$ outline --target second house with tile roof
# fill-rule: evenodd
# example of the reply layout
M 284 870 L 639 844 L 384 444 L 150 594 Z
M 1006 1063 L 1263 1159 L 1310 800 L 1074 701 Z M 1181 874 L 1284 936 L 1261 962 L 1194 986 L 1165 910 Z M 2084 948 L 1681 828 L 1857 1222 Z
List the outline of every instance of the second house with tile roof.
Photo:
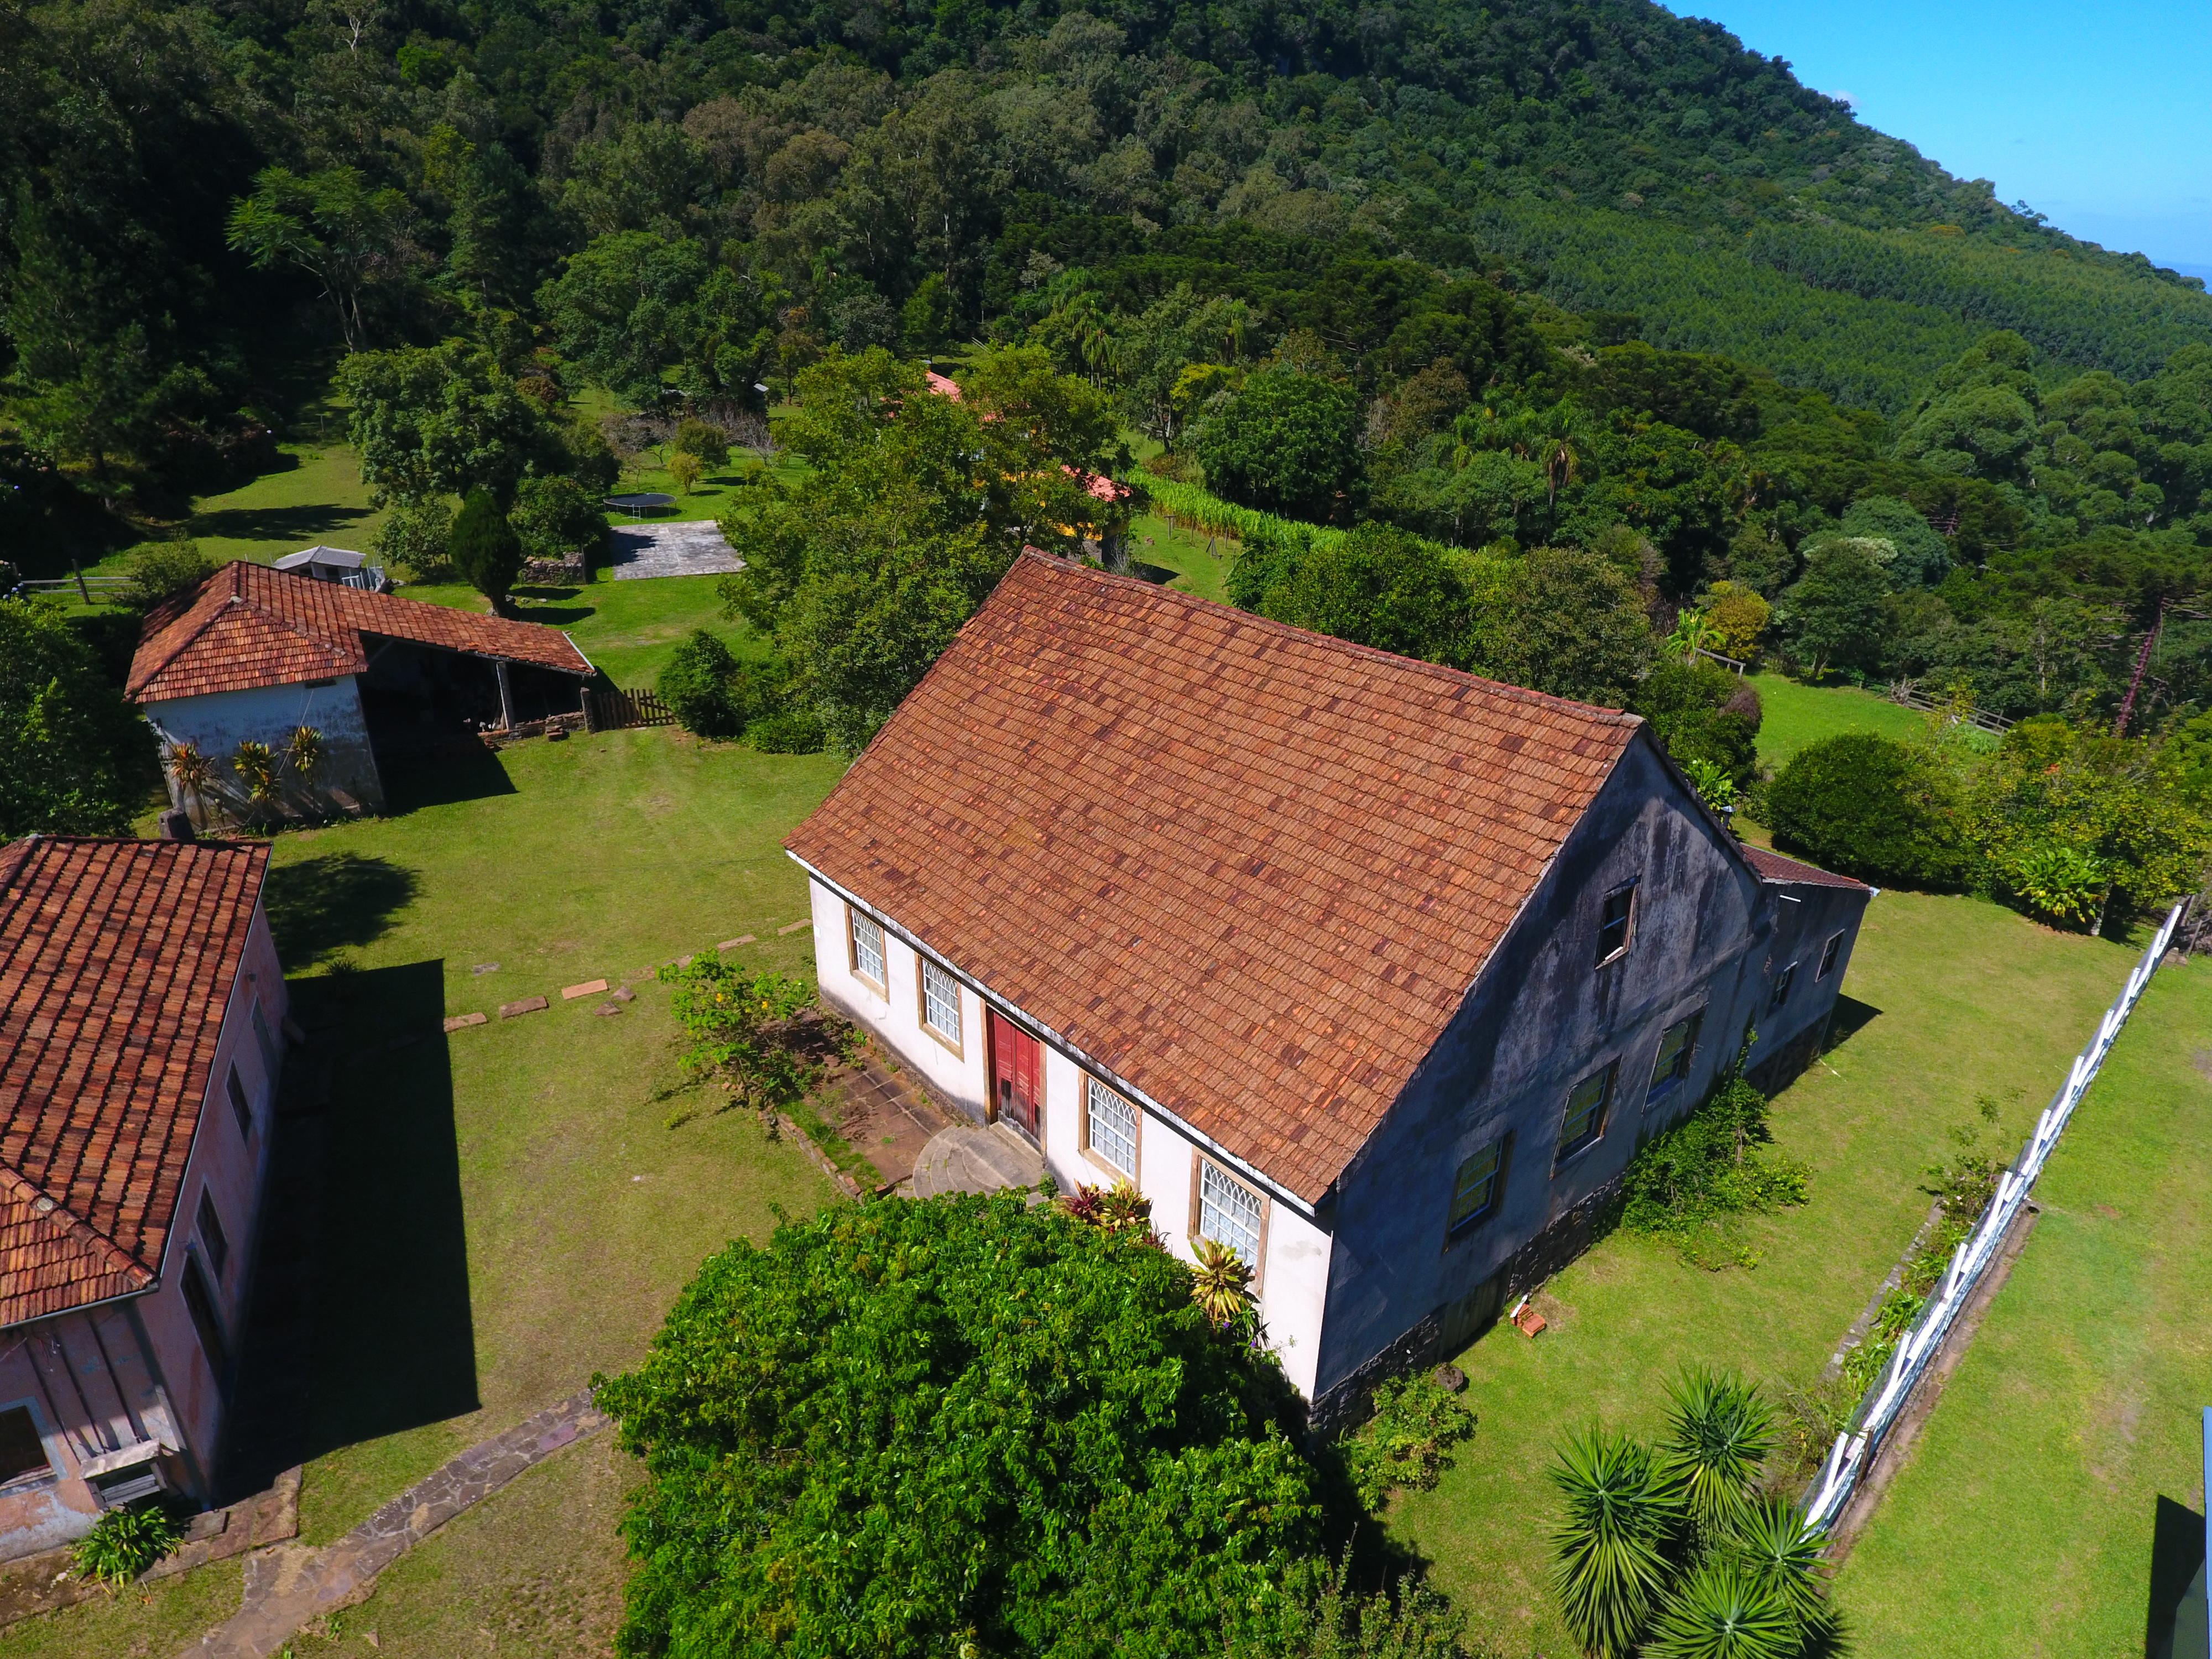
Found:
M 83 1534 L 103 1510 L 163 1491 L 204 1504 L 213 1498 L 231 1407 L 283 1057 L 287 991 L 262 902 L 266 846 L 35 836 L 0 848 L 0 1559 L 30 1553 Z
M 238 560 L 147 618 L 127 680 L 127 694 L 142 706 L 165 751 L 173 804 L 203 829 L 217 821 L 380 810 L 386 800 L 385 771 L 394 763 L 473 741 L 477 731 L 579 713 L 593 666 L 562 631 L 537 623 L 469 612 Z M 231 758 L 247 740 L 268 747 L 277 760 L 275 788 L 255 800 Z M 213 764 L 209 781 L 197 787 L 180 783 L 173 757 L 185 745 Z M 321 754 L 304 770 L 291 759 L 293 734 L 304 726 L 318 733 Z
M 1376 1376 L 1450 1350 L 1581 1247 L 1635 1149 L 1696 1103 L 1745 1048 L 1754 1079 L 1776 1085 L 1804 1062 L 1827 1028 L 1870 889 L 1740 843 L 1692 791 L 1638 717 L 1510 688 L 1028 552 L 787 848 L 808 873 L 822 994 L 887 1042 L 943 1098 L 1033 1140 L 1060 1184 L 1134 1182 L 1172 1249 L 1205 1236 L 1233 1248 L 1252 1268 L 1266 1328 L 1290 1376 L 1325 1417 L 1347 1407 Z

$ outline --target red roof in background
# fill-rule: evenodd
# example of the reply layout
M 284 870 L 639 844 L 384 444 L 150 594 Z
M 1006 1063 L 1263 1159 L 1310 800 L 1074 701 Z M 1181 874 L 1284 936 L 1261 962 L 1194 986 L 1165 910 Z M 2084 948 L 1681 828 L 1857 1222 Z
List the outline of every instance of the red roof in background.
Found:
M 160 1273 L 228 1004 L 265 875 L 269 849 L 259 845 L 33 837 L 0 848 L 0 1327 L 149 1288 Z
M 220 568 L 199 588 L 150 615 L 143 627 L 126 686 L 131 697 L 149 702 L 212 693 L 282 685 L 365 672 L 368 660 L 362 635 L 403 639 L 463 653 L 581 675 L 592 673 L 592 665 L 562 633 L 541 624 L 477 614 L 236 560 Z
M 821 806 L 786 842 L 794 854 L 1225 1149 L 1307 1201 L 1319 1200 L 1368 1138 L 1425 1055 L 1641 723 L 1633 716 L 1532 693 L 1278 623 L 1231 607 L 1028 551 Z
M 1740 842 L 1739 849 L 1762 879 L 1771 882 L 1853 889 L 1864 891 L 1873 890 L 1868 884 L 1848 877 L 1827 872 L 1747 842 Z

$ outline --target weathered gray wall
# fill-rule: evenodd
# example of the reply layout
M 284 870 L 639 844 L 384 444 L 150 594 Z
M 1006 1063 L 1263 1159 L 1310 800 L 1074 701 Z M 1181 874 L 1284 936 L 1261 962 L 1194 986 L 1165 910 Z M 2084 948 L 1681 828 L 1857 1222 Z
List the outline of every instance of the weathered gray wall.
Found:
M 1771 1092 L 1785 1086 L 1812 1059 L 1832 1017 L 1869 899 L 1869 890 L 1826 885 L 1768 883 L 1764 885 L 1771 921 L 1759 967 L 1759 984 L 1753 1017 L 1759 1037 L 1747 1068 L 1754 1083 Z M 1779 975 L 1794 961 L 1800 967 L 1786 1000 L 1778 1008 L 1771 999 Z M 1837 960 L 1826 976 L 1818 975 L 1820 957 L 1828 938 L 1843 934 Z
M 171 777 L 168 785 L 173 805 L 190 813 L 201 828 L 251 820 L 263 811 L 249 804 L 230 761 L 242 740 L 264 742 L 281 756 L 295 727 L 311 725 L 323 734 L 325 755 L 312 780 L 303 784 L 283 770 L 280 815 L 317 816 L 382 810 L 385 798 L 354 676 L 344 676 L 323 685 L 293 684 L 149 702 L 143 711 L 165 747 L 188 741 L 216 764 L 212 802 L 186 800 Z
M 1316 1398 L 1421 1323 L 1478 1291 L 1521 1249 L 1615 1180 L 1641 1142 L 1687 1110 L 1734 1054 L 1759 990 L 1770 911 L 1756 880 L 1661 759 L 1648 736 L 1640 733 L 1556 859 L 1530 905 L 1486 966 L 1469 998 L 1384 1124 L 1344 1176 L 1330 1218 L 1336 1241 Z M 1511 1133 L 1502 1199 L 1490 1218 L 1447 1245 L 1446 1220 L 1459 1162 L 1503 1132 Z M 1603 1137 L 1555 1172 L 1553 1163 L 1567 1095 L 1574 1085 L 1613 1059 L 1620 1062 L 1620 1085 Z M 1662 1030 L 1699 1008 L 1705 1015 L 1689 1077 L 1646 1109 L 1645 1093 Z M 1625 958 L 1601 969 L 1593 964 L 1603 895 L 1632 878 L 1640 884 L 1633 945 Z

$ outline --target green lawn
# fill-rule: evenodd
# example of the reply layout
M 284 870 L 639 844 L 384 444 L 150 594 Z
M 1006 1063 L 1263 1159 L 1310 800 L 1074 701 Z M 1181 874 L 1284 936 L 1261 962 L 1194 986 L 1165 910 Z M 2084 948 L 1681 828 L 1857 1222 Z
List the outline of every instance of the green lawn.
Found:
M 1929 717 L 1875 693 L 1850 687 L 1814 687 L 1769 671 L 1750 677 L 1762 701 L 1763 720 L 1757 741 L 1758 757 L 1763 766 L 1778 769 L 1806 745 L 1849 732 L 1866 731 L 1902 740 L 1918 738 L 1929 730 Z
M 1150 566 L 1169 573 L 1169 586 L 1216 601 L 1226 601 L 1226 574 L 1239 545 L 1235 540 L 1206 537 L 1177 526 L 1163 518 L 1146 514 L 1132 522 L 1129 546 L 1133 567 Z
M 476 793 L 392 817 L 282 835 L 276 842 L 269 906 L 311 1046 L 301 1065 L 332 1064 L 328 1108 L 301 1122 L 324 1140 L 309 1247 L 319 1260 L 312 1449 L 301 1500 L 304 1536 L 326 1542 L 453 1454 L 638 1358 L 676 1292 L 705 1256 L 736 1236 L 764 1237 L 776 1208 L 811 1212 L 832 1190 L 803 1151 L 682 1087 L 665 989 L 642 976 L 652 966 L 744 933 L 760 936 L 744 960 L 811 975 L 811 934 L 776 930 L 808 915 L 802 876 L 781 853 L 780 838 L 822 799 L 842 767 L 836 757 L 764 756 L 663 728 L 517 745 L 454 781 Z M 36 1622 L 0 1639 L 0 1651 L 126 1651 L 101 1632 L 122 1611 L 106 1605 Z M 489 1515 L 478 1526 L 510 1553 L 455 1570 L 534 1583 L 552 1522 L 511 1524 Z M 185 1613 L 175 1589 L 152 1598 L 137 1630 L 163 1632 L 236 1591 L 236 1567 L 211 1569 Z M 441 1037 L 439 1019 L 538 994 L 550 1009 Z M 638 997 L 617 1016 L 600 1016 L 601 996 L 563 1001 L 561 988 L 599 977 L 635 985 Z M 569 1615 L 557 1596 L 542 1604 L 545 1652 Z M 560 1547 L 595 1548 L 610 1562 L 604 1528 Z M 575 1476 L 547 1469 L 523 1485 L 539 1491 Z M 611 1525 L 611 1498 L 591 1511 Z
M 319 544 L 367 550 L 385 514 L 370 507 L 354 452 L 340 442 L 321 447 L 287 444 L 282 449 L 292 466 L 264 475 L 226 495 L 199 498 L 186 528 L 209 557 L 219 563 L 242 557 L 265 563 L 282 555 Z
M 1729 1366 L 1769 1385 L 1808 1385 L 1926 1213 L 1923 1170 L 1949 1153 L 1949 1130 L 1975 1121 L 1975 1097 L 1987 1092 L 2001 1103 L 2005 1148 L 2015 1146 L 2130 966 L 2130 946 L 2050 932 L 1990 903 L 1889 891 L 1871 904 L 1845 989 L 1858 1030 L 1777 1100 L 1773 1124 L 1782 1149 L 1813 1167 L 1812 1198 L 1804 1207 L 1753 1224 L 1758 1267 L 1707 1273 L 1651 1244 L 1618 1236 L 1601 1243 L 1547 1287 L 1556 1305 L 1553 1327 L 1534 1342 L 1501 1324 L 1462 1355 L 1480 1428 L 1437 1491 L 1400 1497 L 1389 1520 L 1394 1534 L 1431 1559 L 1439 1583 L 1467 1608 L 1474 1627 L 1510 1655 L 1572 1653 L 1545 1583 L 1554 1496 L 1545 1473 L 1562 1426 L 1593 1420 L 1646 1432 L 1659 1425 L 1662 1383 L 1686 1362 Z M 1863 1653 L 1918 1651 L 1909 1646 L 1866 1644 Z
M 2024 1252 L 1908 1461 L 1840 1573 L 1837 1594 L 1867 1654 L 1910 1653 L 1935 1659 L 1996 1654 L 2132 1659 L 2142 1654 L 2155 1542 L 2181 1546 L 2159 1604 L 2167 1611 L 2203 1543 L 2200 1413 L 2212 1395 L 2212 966 L 2201 960 L 2160 972 L 2038 1184 L 2042 1212 Z

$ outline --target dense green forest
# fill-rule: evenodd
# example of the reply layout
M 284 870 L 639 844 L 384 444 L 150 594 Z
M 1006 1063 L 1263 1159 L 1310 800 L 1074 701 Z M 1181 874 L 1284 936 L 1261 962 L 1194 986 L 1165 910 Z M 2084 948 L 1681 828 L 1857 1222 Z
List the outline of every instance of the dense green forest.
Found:
M 758 3 L 225 5 L 61 0 L 0 7 L 0 542 L 26 571 L 164 532 L 191 495 L 258 469 L 336 380 L 400 560 L 432 556 L 459 496 L 480 485 L 526 517 L 570 517 L 610 474 L 606 444 L 574 399 L 591 386 L 654 415 L 756 406 L 829 353 L 963 357 L 981 343 L 1036 344 L 1106 396 L 1158 474 L 1317 524 L 1379 521 L 1468 550 L 1604 545 L 1660 631 L 1733 598 L 1771 607 L 1764 645 L 1813 671 L 1959 686 L 2000 712 L 2110 716 L 2155 627 L 2137 727 L 2203 705 L 2212 632 L 2194 613 L 2212 521 L 2212 302 L 2199 283 L 2077 241 L 1880 133 L 1717 27 L 1638 3 L 1012 6 Z

